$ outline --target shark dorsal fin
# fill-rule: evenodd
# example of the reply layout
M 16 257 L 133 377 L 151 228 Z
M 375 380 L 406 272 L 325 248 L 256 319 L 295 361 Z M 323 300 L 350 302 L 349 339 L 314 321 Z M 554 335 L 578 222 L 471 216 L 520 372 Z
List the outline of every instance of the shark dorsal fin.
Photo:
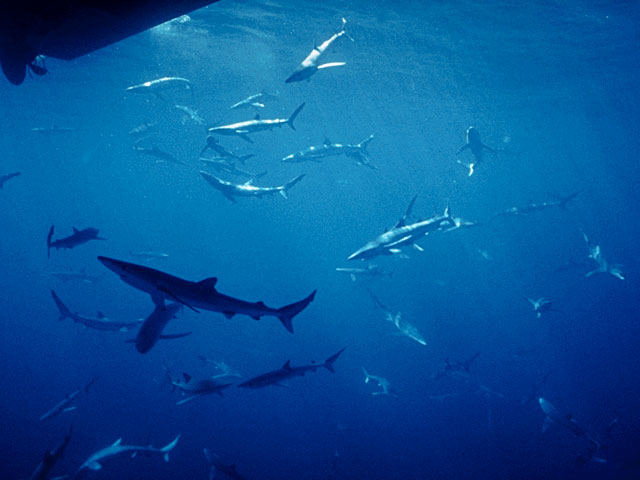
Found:
M 79 231 L 76 227 L 72 227 L 74 234 L 80 233 L 79 232 Z
M 88 464 L 88 468 L 93 471 L 97 471 L 101 469 L 102 467 L 102 466 L 99 462 L 95 461 L 92 462 Z
M 287 360 L 285 364 L 284 364 L 282 368 L 285 370 L 291 370 L 290 361 L 291 360 Z
M 117 446 L 121 444 L 122 438 L 120 438 L 114 442 L 112 446 Z
M 254 118 L 254 120 L 260 120 L 261 118 L 259 113 L 257 113 Z
M 253 184 L 254 178 L 250 178 L 250 179 L 246 181 L 243 185 L 245 186 L 249 186 Z
M 97 314 L 98 319 L 104 319 L 105 317 L 105 315 L 100 311 L 98 311 Z
M 198 285 L 203 287 L 210 288 L 215 290 L 215 287 L 217 283 L 217 277 L 209 277 L 198 282 Z
M 332 144 L 331 140 L 327 137 L 325 137 L 323 143 L 325 145 L 330 145 Z
M 189 383 L 192 377 L 187 373 L 183 372 L 183 376 L 185 380 L 186 383 Z

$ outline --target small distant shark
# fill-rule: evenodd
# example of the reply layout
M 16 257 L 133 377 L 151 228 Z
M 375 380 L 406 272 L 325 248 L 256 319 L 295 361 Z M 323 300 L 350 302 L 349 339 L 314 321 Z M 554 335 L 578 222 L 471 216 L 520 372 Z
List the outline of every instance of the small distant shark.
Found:
M 514 207 L 498 213 L 493 216 L 490 221 L 498 217 L 527 215 L 528 214 L 557 207 L 561 208 L 562 210 L 566 209 L 567 204 L 577 197 L 581 193 L 578 191 L 557 200 L 539 203 L 532 203 L 524 206 Z
M 466 130 L 466 144 L 456 153 L 459 154 L 468 149 L 470 149 L 476 161 L 465 165 L 462 161 L 458 161 L 461 165 L 466 166 L 469 170 L 468 176 L 472 176 L 475 170 L 475 166 L 482 162 L 483 158 L 483 153 L 485 150 L 497 155 L 495 150 L 489 147 L 482 142 L 478 131 L 475 127 L 471 126 Z
M 157 122 L 148 122 L 139 125 L 131 129 L 128 134 L 133 137 L 141 137 L 145 136 L 149 134 L 157 129 Z
M 73 281 L 88 283 L 94 283 L 100 279 L 101 277 L 89 275 L 87 274 L 85 269 L 79 271 L 71 270 L 64 270 L 51 272 L 50 274 L 54 277 L 64 282 Z
M 539 299 L 535 300 L 528 297 L 523 298 L 528 301 L 531 305 L 533 309 L 536 314 L 536 319 L 541 319 L 543 313 L 548 312 L 560 312 L 554 309 L 551 301 L 544 299 L 546 298 L 540 297 Z
M 161 149 L 155 145 L 151 148 L 143 147 L 137 144 L 132 147 L 134 151 L 138 152 L 145 155 L 153 157 L 165 162 L 172 163 L 180 165 L 185 165 L 183 161 L 178 160 L 174 155 Z
M 410 224 L 406 223 L 407 218 L 417 197 L 418 196 L 414 196 L 405 214 L 396 224 L 392 229 L 386 231 L 375 239 L 369 242 L 348 257 L 348 260 L 362 260 L 374 258 L 381 255 L 386 255 L 397 254 L 401 252 L 401 247 L 412 246 L 417 250 L 422 251 L 422 249 L 416 242 L 430 233 L 438 231 L 448 231 L 456 229 L 462 226 L 472 225 L 474 223 L 464 221 L 458 218 L 454 218 L 450 213 L 449 207 L 447 207 L 442 215 L 437 215 L 426 220 Z
M 181 405 L 201 396 L 213 394 L 223 395 L 223 390 L 231 386 L 233 383 L 219 383 L 214 378 L 194 379 L 187 373 L 183 373 L 183 378 L 178 378 L 174 379 L 167 368 L 164 367 L 170 382 L 173 386 L 180 389 L 183 394 L 190 394 L 185 398 L 178 401 L 175 405 Z
M 66 434 L 62 443 L 52 450 L 48 450 L 45 454 L 40 464 L 36 468 L 29 478 L 29 480 L 49 480 L 49 474 L 57 462 L 63 455 L 65 450 L 71 439 L 72 429 L 70 428 L 68 433 Z
M 249 134 L 261 131 L 270 130 L 287 125 L 295 131 L 294 123 L 295 119 L 306 105 L 303 102 L 291 115 L 288 119 L 261 119 L 258 114 L 253 120 L 244 121 L 232 124 L 209 128 L 207 132 L 214 134 L 238 136 L 248 142 L 254 143 L 248 135 Z
M 183 113 L 183 119 L 182 123 L 185 124 L 187 119 L 189 119 L 198 125 L 204 125 L 205 121 L 198 113 L 196 110 L 188 106 L 177 104 L 175 104 L 174 107 L 175 108 Z
M 598 266 L 595 270 L 589 271 L 586 275 L 587 278 L 598 273 L 607 273 L 621 280 L 625 279 L 622 269 L 622 265 L 609 263 L 602 255 L 600 246 L 591 244 L 586 234 L 583 232 L 584 239 L 589 249 L 589 253 L 588 258 L 592 259 Z
M 472 356 L 468 359 L 461 362 L 452 362 L 447 357 L 444 368 L 432 376 L 432 380 L 436 381 L 448 376 L 457 375 L 465 377 L 469 377 L 471 373 L 470 369 L 472 365 L 479 356 L 481 352 L 477 352 Z
M 167 259 L 169 256 L 169 254 L 163 252 L 151 251 L 138 251 L 134 252 L 129 252 L 131 256 L 149 261 L 161 259 Z
M 293 333 L 292 319 L 305 309 L 313 300 L 316 294 L 315 290 L 307 297 L 297 302 L 278 308 L 267 307 L 263 302 L 249 302 L 225 295 L 216 291 L 217 277 L 211 277 L 195 282 L 182 279 L 155 269 L 111 258 L 99 256 L 98 260 L 115 273 L 126 283 L 150 295 L 156 306 L 163 305 L 165 299 L 177 302 L 197 312 L 197 308 L 221 313 L 230 318 L 237 314 L 247 315 L 258 321 L 263 316 L 274 316 L 278 318 L 289 332 Z
M 83 387 L 72 392 L 67 395 L 63 400 L 58 403 L 53 407 L 42 415 L 38 420 L 43 421 L 49 418 L 56 416 L 61 413 L 71 411 L 77 408 L 76 406 L 69 406 L 78 395 L 83 392 L 88 392 L 90 387 L 97 381 L 99 377 L 94 377 Z
M 600 449 L 600 444 L 575 421 L 572 416 L 568 414 L 566 415 L 561 414 L 552 404 L 543 398 L 541 396 L 538 400 L 541 407 L 546 416 L 543 424 L 542 431 L 545 432 L 552 422 L 562 426 L 570 431 L 578 437 L 584 437 L 593 444 L 596 449 Z
M 267 174 L 267 171 L 255 174 L 241 169 L 237 167 L 234 161 L 230 161 L 222 157 L 216 157 L 214 158 L 200 158 L 200 161 L 206 165 L 212 167 L 219 172 L 222 172 L 228 174 L 248 177 L 254 179 L 258 179 Z
M 127 87 L 125 91 L 132 93 L 145 94 L 151 94 L 162 100 L 166 100 L 163 95 L 164 92 L 182 89 L 189 91 L 193 95 L 192 83 L 188 79 L 180 77 L 164 77 L 154 80 L 145 82 L 141 84 Z
M 219 157 L 224 158 L 231 158 L 235 160 L 238 160 L 243 163 L 248 159 L 254 157 L 254 154 L 249 154 L 240 156 L 232 152 L 219 143 L 216 137 L 212 135 L 208 135 L 206 139 L 206 144 L 200 153 L 200 157 L 209 149 L 213 150 Z
M 261 197 L 275 194 L 279 194 L 286 199 L 288 198 L 287 192 L 300 181 L 305 177 L 304 173 L 298 176 L 283 185 L 271 187 L 258 187 L 252 184 L 252 178 L 243 184 L 235 184 L 221 179 L 201 170 L 200 175 L 212 186 L 223 194 L 231 202 L 236 203 L 235 197 Z
M 75 131 L 76 129 L 72 127 L 61 127 L 55 124 L 50 127 L 35 127 L 31 129 L 32 132 L 45 135 L 63 133 L 69 133 Z
M 100 312 L 98 312 L 97 317 L 87 317 L 70 311 L 68 307 L 63 303 L 54 290 L 51 290 L 52 297 L 59 311 L 59 321 L 68 318 L 72 319 L 75 323 L 79 323 L 89 328 L 104 331 L 119 331 L 124 332 L 141 324 L 143 320 L 129 321 L 130 322 L 111 320 L 106 317 Z
M 47 237 L 48 258 L 50 258 L 50 248 L 61 249 L 72 249 L 78 246 L 93 240 L 106 240 L 105 238 L 99 237 L 99 230 L 91 227 L 85 229 L 79 230 L 73 227 L 73 234 L 54 241 L 52 239 L 54 232 L 54 226 L 51 227 Z
M 318 46 L 314 46 L 311 52 L 302 62 L 293 74 L 292 74 L 284 81 L 287 83 L 298 82 L 304 80 L 309 80 L 311 76 L 315 74 L 318 70 L 328 68 L 340 66 L 344 66 L 346 62 L 333 62 L 317 65 L 321 57 L 334 41 L 344 35 L 352 40 L 346 32 L 345 28 L 346 24 L 346 19 L 342 17 L 342 27 L 340 31 Z
M 204 365 L 208 364 L 212 365 L 217 369 L 221 371 L 222 373 L 212 376 L 211 378 L 215 379 L 227 377 L 237 377 L 241 379 L 242 375 L 235 371 L 224 362 L 220 361 L 213 360 L 207 357 L 202 355 L 198 355 L 198 358 L 202 361 Z
M 380 302 L 378 298 L 369 289 L 368 291 L 375 304 L 384 314 L 386 320 L 394 324 L 399 331 L 399 334 L 407 337 L 424 346 L 427 345 L 426 341 L 415 326 L 408 322 L 403 320 L 401 312 L 394 313 L 390 309 Z
M 144 321 L 135 339 L 135 343 L 137 351 L 143 354 L 151 350 L 158 340 L 163 339 L 173 339 L 182 338 L 191 334 L 190 332 L 175 334 L 163 334 L 163 331 L 169 321 L 173 319 L 182 307 L 179 303 L 164 304 L 156 306 L 154 310 Z
M 393 272 L 385 272 L 382 268 L 375 264 L 368 264 L 365 268 L 341 267 L 336 268 L 336 271 L 341 273 L 348 274 L 354 283 L 359 276 L 368 276 L 372 277 L 385 276 L 392 278 Z
M 357 144 L 345 144 L 333 143 L 326 137 L 322 145 L 312 146 L 298 152 L 285 156 L 281 161 L 287 163 L 299 163 L 307 161 L 320 162 L 324 157 L 344 155 L 354 160 L 357 165 L 366 166 L 375 170 L 376 167 L 370 164 L 367 150 L 367 146 L 374 137 L 373 133 L 372 135 Z
M 230 107 L 230 109 L 255 108 L 264 108 L 265 106 L 264 101 L 269 100 L 277 100 L 279 96 L 270 94 L 263 91 L 259 93 L 252 95 L 236 103 Z
M 9 180 L 16 177 L 21 175 L 21 172 L 16 172 L 4 175 L 0 175 L 0 189 L 3 189 L 5 183 Z
M 322 367 L 328 370 L 332 373 L 336 373 L 333 367 L 334 363 L 345 349 L 345 347 L 333 355 L 327 358 L 324 363 L 320 364 L 313 363 L 296 367 L 292 367 L 289 360 L 279 369 L 271 371 L 248 380 L 238 385 L 240 387 L 255 389 L 266 387 L 272 385 L 276 385 L 283 386 L 281 382 L 294 377 L 303 376 L 308 372 L 315 372 Z
M 79 468 L 73 478 L 77 478 L 81 472 L 87 469 L 94 471 L 102 470 L 102 466 L 101 462 L 108 458 L 122 454 L 131 452 L 131 458 L 135 457 L 138 452 L 155 453 L 162 453 L 165 462 L 169 462 L 169 452 L 174 449 L 178 442 L 180 434 L 175 439 L 163 448 L 155 448 L 150 445 L 148 446 L 122 445 L 121 438 L 111 445 L 98 451 L 90 456 Z
M 213 480 L 215 477 L 218 471 L 233 480 L 247 480 L 242 476 L 237 471 L 236 465 L 227 465 L 222 463 L 217 455 L 213 454 L 206 448 L 204 448 L 204 453 L 210 465 L 209 480 Z
M 378 383 L 378 386 L 383 390 L 371 393 L 375 396 L 380 395 L 389 395 L 398 398 L 398 396 L 394 389 L 391 385 L 389 381 L 383 377 L 369 374 L 363 366 L 362 369 L 365 375 L 365 383 L 369 383 L 370 379 Z

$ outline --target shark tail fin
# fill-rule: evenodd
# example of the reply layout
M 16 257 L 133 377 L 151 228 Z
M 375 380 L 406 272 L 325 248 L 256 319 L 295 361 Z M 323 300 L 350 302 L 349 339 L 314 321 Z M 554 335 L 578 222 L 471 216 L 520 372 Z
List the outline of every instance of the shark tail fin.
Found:
M 305 174 L 301 174 L 288 182 L 284 185 L 283 185 L 281 190 L 280 188 L 280 193 L 286 200 L 288 197 L 286 192 L 290 189 L 300 181 L 304 178 Z
M 294 124 L 295 119 L 302 110 L 304 107 L 306 103 L 302 103 L 301 105 L 296 108 L 296 109 L 287 120 L 287 124 L 295 131 L 296 130 Z
M 368 145 L 374 137 L 374 134 L 371 134 L 369 137 L 363 140 L 359 143 L 358 142 L 358 146 L 365 154 L 367 151 L 367 149 Z
M 341 35 L 345 35 L 348 38 L 353 42 L 355 42 L 353 38 L 346 32 L 346 25 L 347 21 L 344 17 L 340 20 L 342 20 L 342 26 L 340 32 L 337 34 Z
M 311 294 L 302 300 L 285 306 L 278 309 L 276 314 L 279 319 L 287 330 L 291 333 L 293 333 L 293 326 L 292 322 L 293 318 L 297 315 L 309 305 L 315 298 L 316 290 L 314 290 Z
M 169 452 L 174 449 L 178 442 L 180 438 L 181 434 L 178 434 L 176 438 L 171 442 L 167 445 L 165 447 L 161 448 L 161 452 L 165 453 L 164 454 L 164 458 L 165 462 L 169 462 Z
M 338 358 L 341 354 L 346 348 L 346 346 L 339 351 L 325 360 L 323 366 L 332 373 L 336 373 L 333 367 L 333 364 Z
M 59 320 L 63 320 L 67 318 L 73 318 L 73 314 L 64 303 L 63 303 L 54 290 L 50 290 L 54 301 L 55 302 L 60 314 Z
M 51 240 L 54 233 L 54 225 L 52 225 L 49 232 L 47 236 L 47 253 L 49 259 L 50 257 L 50 249 L 52 245 Z

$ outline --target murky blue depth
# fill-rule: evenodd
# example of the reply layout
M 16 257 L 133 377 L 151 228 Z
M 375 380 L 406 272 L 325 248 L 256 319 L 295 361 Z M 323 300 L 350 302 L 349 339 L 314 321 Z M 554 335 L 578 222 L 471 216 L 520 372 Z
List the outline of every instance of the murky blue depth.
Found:
M 247 479 L 633 479 L 640 475 L 638 271 L 640 110 L 639 6 L 634 2 L 437 2 L 237 2 L 226 0 L 72 62 L 47 60 L 48 74 L 15 87 L 0 81 L 0 175 L 21 171 L 0 189 L 1 332 L 0 337 L 0 478 L 28 478 L 47 450 L 59 445 L 72 424 L 72 438 L 51 476 L 73 474 L 90 455 L 123 437 L 123 444 L 162 447 L 181 434 L 168 464 L 157 454 L 124 455 L 103 461 L 102 470 L 81 473 L 91 479 L 206 479 L 210 472 L 205 447 Z M 148 295 L 127 285 L 97 261 L 98 254 L 123 259 L 196 281 L 215 275 L 219 292 L 280 308 L 318 290 L 315 300 L 295 318 L 293 336 L 273 317 L 226 316 L 184 306 L 165 333 L 193 332 L 187 337 L 160 341 L 143 355 L 129 342 L 138 331 L 98 331 L 59 317 L 50 289 L 75 313 L 130 322 L 148 316 L 154 307 Z M 219 171 L 199 160 L 208 128 L 254 119 L 285 119 L 305 101 L 294 125 L 241 137 L 218 136 L 219 143 L 239 156 L 255 155 L 235 167 L 257 176 L 254 186 L 277 186 L 306 174 L 286 195 L 229 200 L 202 178 L 200 170 L 241 185 L 250 177 Z M 239 374 L 235 384 L 280 367 L 319 364 L 345 346 L 332 372 L 323 368 L 263 389 L 226 388 L 223 396 L 209 395 L 176 406 L 183 397 L 169 382 L 163 365 L 176 377 L 205 378 L 222 372 L 213 362 L 223 362 Z M 417 194 L 407 225 L 440 215 L 448 206 L 452 217 L 475 223 L 433 232 L 415 241 L 423 251 L 401 243 L 368 263 L 346 258 L 397 224 Z M 330 156 L 318 162 L 286 163 L 280 159 L 314 145 L 359 143 L 372 135 L 364 166 L 354 156 Z M 332 44 L 320 61 L 347 64 L 319 70 L 308 82 L 284 83 L 310 51 L 339 31 L 344 16 L 347 33 Z M 55 224 L 55 240 L 87 227 L 97 228 L 105 239 L 46 254 L 46 236 Z M 169 75 L 189 79 L 193 88 L 140 96 L 125 88 Z M 468 176 L 473 153 L 463 147 L 468 126 L 474 126 L 489 150 Z M 73 400 L 74 409 L 40 421 L 41 415 L 96 376 L 100 379 Z M 233 104 L 262 91 L 270 93 L 263 106 L 229 109 Z M 551 403 L 561 414 L 542 434 L 545 416 L 538 397 Z M 538 314 L 526 298 L 551 300 L 553 308 Z M 178 161 L 164 161 L 138 150 L 155 146 Z M 340 272 L 335 268 L 367 268 L 374 263 L 381 275 Z M 390 382 L 387 396 L 374 378 L 366 382 L 364 370 Z M 148 134 L 134 135 L 131 129 L 153 123 Z M 64 272 L 86 273 L 86 278 L 66 279 Z

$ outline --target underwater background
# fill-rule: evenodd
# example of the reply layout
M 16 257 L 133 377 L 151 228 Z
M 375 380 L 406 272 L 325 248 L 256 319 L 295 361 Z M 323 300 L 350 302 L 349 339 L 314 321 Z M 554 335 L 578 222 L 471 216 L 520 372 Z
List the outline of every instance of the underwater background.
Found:
M 58 444 L 73 424 L 72 440 L 52 475 L 72 474 L 93 453 L 122 437 L 125 444 L 162 446 L 182 434 L 168 464 L 159 455 L 109 458 L 100 472 L 86 472 L 87 479 L 208 478 L 209 465 L 201 450 L 206 446 L 248 479 L 436 479 L 637 478 L 640 474 L 640 337 L 638 281 L 640 106 L 640 4 L 620 1 L 299 2 L 226 0 L 71 62 L 47 60 L 48 74 L 17 87 L 0 80 L 1 175 L 21 171 L 0 190 L 1 327 L 0 338 L 0 478 L 27 478 L 46 452 Z M 293 336 L 274 318 L 253 319 L 185 309 L 166 327 L 169 333 L 193 331 L 187 338 L 161 341 L 144 356 L 127 342 L 136 332 L 99 332 L 59 318 L 49 290 L 53 288 L 74 312 L 126 320 L 146 317 L 154 307 L 148 295 L 128 286 L 95 259 L 100 254 L 142 264 L 191 280 L 218 276 L 217 289 L 226 294 L 279 307 L 319 290 L 314 302 L 295 319 Z M 230 105 L 263 90 L 278 96 L 260 109 L 261 118 L 287 118 L 301 102 L 307 102 L 294 127 L 252 134 L 253 145 L 239 138 L 219 137 L 234 152 L 254 155 L 241 168 L 266 174 L 254 183 L 276 186 L 305 173 L 288 197 L 242 198 L 232 204 L 197 173 L 207 169 L 198 159 L 209 127 L 251 119 L 255 110 L 230 110 Z M 225 362 L 246 379 L 283 366 L 321 362 L 345 346 L 332 374 L 324 369 L 287 382 L 287 388 L 232 389 L 180 405 L 162 367 L 204 378 L 217 372 L 197 355 Z M 346 257 L 399 221 L 415 194 L 414 216 L 423 220 L 446 209 L 479 225 L 430 235 L 402 254 L 377 258 L 373 262 L 393 275 L 352 279 L 335 268 L 364 266 Z M 601 462 L 576 463 L 590 443 L 555 423 L 542 433 L 545 415 L 536 401 L 521 401 L 547 374 L 548 378 L 538 393 L 604 443 Z M 281 163 L 281 157 L 323 142 L 358 143 L 372 134 L 369 169 L 344 156 L 298 164 Z M 352 40 L 340 37 L 322 59 L 347 65 L 320 71 L 307 82 L 283 83 L 314 46 L 339 31 L 342 16 Z M 125 93 L 126 87 L 164 76 L 188 77 L 194 90 L 155 97 Z M 105 239 L 46 255 L 46 235 L 53 224 L 58 238 L 77 228 L 96 227 Z M 131 128 L 155 121 L 151 142 L 185 163 L 157 162 L 135 151 Z M 498 155 L 487 155 L 471 177 L 457 161 L 470 162 L 471 152 L 458 153 L 472 124 Z M 421 331 L 427 346 L 398 335 L 366 290 Z M 583 231 L 609 261 L 623 265 L 624 280 L 605 274 L 585 276 L 593 268 Z M 74 402 L 77 409 L 40 422 L 41 414 L 97 375 L 100 379 Z M 551 201 L 580 192 L 565 208 L 491 218 L 512 207 Z M 390 381 L 397 395 L 372 395 L 377 386 L 365 382 L 363 368 Z M 467 360 L 479 352 L 467 375 L 437 376 L 447 362 Z M 552 299 L 555 310 L 537 317 L 524 297 Z M 63 282 L 51 273 L 85 269 L 92 281 Z M 173 104 L 189 105 L 205 120 L 204 126 L 185 117 Z M 146 261 L 131 255 L 141 251 L 165 252 L 168 257 Z M 31 129 L 54 125 L 73 129 L 46 134 Z

